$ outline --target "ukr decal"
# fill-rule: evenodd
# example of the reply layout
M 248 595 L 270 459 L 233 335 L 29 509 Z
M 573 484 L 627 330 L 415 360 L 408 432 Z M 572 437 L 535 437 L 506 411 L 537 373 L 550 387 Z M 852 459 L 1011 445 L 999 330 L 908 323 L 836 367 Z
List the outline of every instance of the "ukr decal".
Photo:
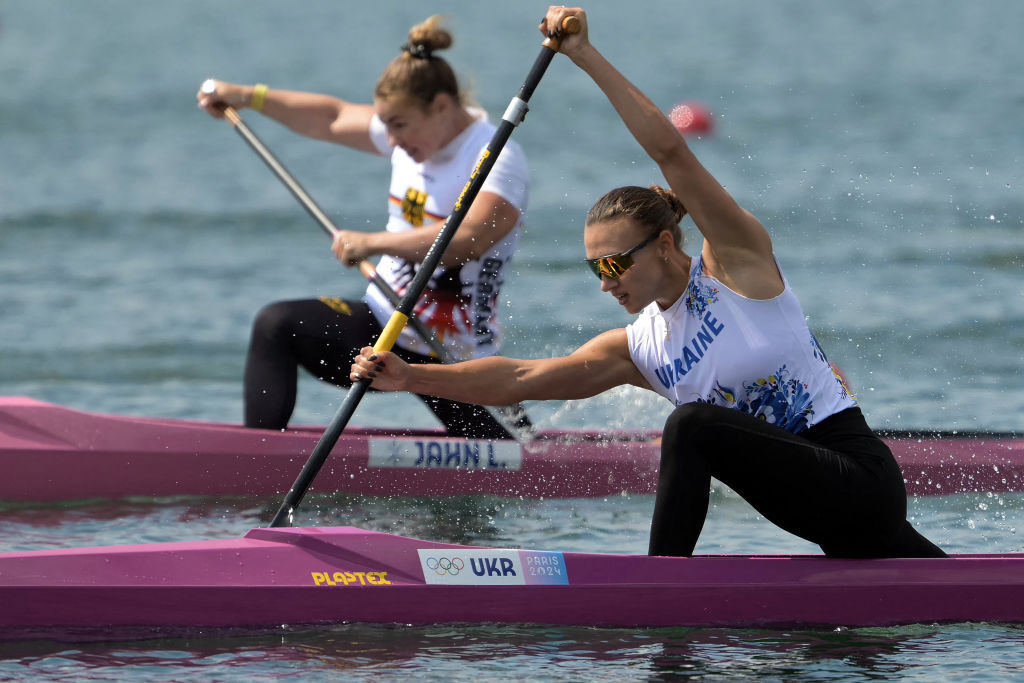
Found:
M 561 552 L 527 550 L 454 548 L 417 549 L 426 584 L 467 585 L 569 585 L 569 579 L 564 557 Z

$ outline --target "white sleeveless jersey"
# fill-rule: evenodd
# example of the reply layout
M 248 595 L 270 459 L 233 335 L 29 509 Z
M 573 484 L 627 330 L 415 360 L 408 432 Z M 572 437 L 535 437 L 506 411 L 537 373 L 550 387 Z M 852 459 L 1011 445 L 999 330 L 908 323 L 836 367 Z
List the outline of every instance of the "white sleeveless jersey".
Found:
M 522 219 L 516 227 L 479 259 L 457 267 L 438 266 L 413 313 L 432 330 L 453 358 L 462 360 L 493 355 L 499 352 L 502 340 L 498 311 L 499 294 L 518 241 Z M 423 163 L 416 162 L 401 149 L 388 147 L 386 128 L 380 118 L 374 115 L 370 128 L 371 139 L 382 153 L 391 153 L 392 171 L 389 193 L 389 218 L 386 228 L 389 232 L 404 232 L 447 218 L 475 168 L 480 156 L 496 129 L 486 118 L 485 111 L 472 109 L 478 119 L 450 143 Z M 519 210 L 521 217 L 527 208 L 529 176 L 525 155 L 516 143 L 508 141 L 493 166 L 480 191 L 497 194 Z M 385 254 L 376 267 L 377 272 L 399 295 L 403 294 L 421 265 Z M 390 301 L 371 283 L 364 298 L 381 325 L 385 325 L 395 310 Z M 396 343 L 400 347 L 429 356 L 432 351 L 415 331 L 407 325 Z
M 840 411 L 856 405 L 856 398 L 850 395 L 808 327 L 800 304 L 783 275 L 784 291 L 772 300 L 755 300 L 741 296 L 704 272 L 702 258 L 694 258 L 688 285 L 681 298 L 665 312 L 654 301 L 640 313 L 636 321 L 627 327 L 629 350 L 633 361 L 654 390 L 677 405 L 700 401 L 728 407 L 756 416 L 796 434 Z

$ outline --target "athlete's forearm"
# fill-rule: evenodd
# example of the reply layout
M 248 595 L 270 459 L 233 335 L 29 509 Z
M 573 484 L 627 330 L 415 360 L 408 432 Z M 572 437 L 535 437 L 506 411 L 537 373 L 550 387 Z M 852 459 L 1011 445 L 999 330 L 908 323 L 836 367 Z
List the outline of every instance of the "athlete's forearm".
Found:
M 474 260 L 479 260 L 498 242 L 506 237 L 518 225 L 519 213 L 517 208 L 496 194 L 481 192 L 451 240 L 442 257 L 442 264 L 447 267 L 458 266 Z M 414 229 L 402 232 L 384 232 L 372 233 L 368 238 L 369 245 L 374 254 L 387 254 L 413 262 L 422 262 L 444 225 L 443 220 Z
M 528 368 L 531 362 L 496 356 L 448 365 L 420 364 L 410 365 L 405 390 L 415 393 L 482 405 L 506 405 L 541 396 L 530 395 L 532 389 L 537 392 L 537 385 L 528 381 Z

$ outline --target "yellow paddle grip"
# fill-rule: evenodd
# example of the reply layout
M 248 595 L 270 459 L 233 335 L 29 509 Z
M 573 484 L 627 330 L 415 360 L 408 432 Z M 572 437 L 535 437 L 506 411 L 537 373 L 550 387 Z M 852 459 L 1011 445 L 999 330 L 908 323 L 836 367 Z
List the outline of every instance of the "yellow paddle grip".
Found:
M 396 342 L 403 328 L 408 320 L 407 316 L 396 310 L 393 313 L 380 336 L 373 347 L 374 351 L 390 351 Z

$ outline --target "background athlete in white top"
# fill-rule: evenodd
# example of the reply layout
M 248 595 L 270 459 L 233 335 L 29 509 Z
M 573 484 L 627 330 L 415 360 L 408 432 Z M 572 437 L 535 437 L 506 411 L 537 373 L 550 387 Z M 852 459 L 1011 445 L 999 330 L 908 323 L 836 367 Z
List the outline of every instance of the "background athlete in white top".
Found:
M 472 260 L 448 260 L 437 269 L 414 312 L 421 321 L 433 329 L 454 359 L 462 360 L 493 355 L 499 351 L 502 339 L 496 305 L 507 267 L 516 249 L 520 232 L 518 225 Z M 381 152 L 391 152 L 392 165 L 387 232 L 400 234 L 445 220 L 465 186 L 483 150 L 494 134 L 495 126 L 487 121 L 484 111 L 475 108 L 469 110 L 477 119 L 444 148 L 422 162 L 418 162 L 400 147 L 392 147 L 385 125 L 376 115 L 371 123 L 370 133 Z M 481 195 L 496 195 L 522 213 L 526 208 L 529 178 L 525 156 L 515 141 L 508 141 L 481 187 Z M 377 271 L 396 292 L 403 293 L 418 269 L 418 263 L 398 255 L 385 254 L 377 266 Z M 381 325 L 386 324 L 394 309 L 377 287 L 369 285 L 365 299 Z M 430 353 L 429 346 L 407 325 L 397 343 L 399 347 L 425 355 Z
M 213 94 L 198 92 L 199 105 L 218 118 L 225 104 L 239 108 L 256 104 L 262 113 L 300 134 L 377 154 L 390 153 L 393 170 L 389 196 L 389 219 L 386 230 L 370 233 L 341 230 L 331 246 L 338 259 L 351 267 L 370 257 L 384 256 L 377 270 L 400 295 L 431 246 L 494 129 L 480 111 L 463 103 L 454 71 L 435 51 L 451 46 L 451 36 L 433 17 L 409 30 L 408 42 L 378 79 L 372 105 L 352 103 L 327 95 L 217 82 Z M 501 340 L 496 301 L 518 238 L 521 216 L 526 206 L 528 181 L 525 158 L 517 145 L 508 143 L 451 242 L 416 312 L 457 359 L 497 354 Z M 276 302 L 263 307 L 254 321 L 245 371 L 245 425 L 278 430 L 287 425 L 295 405 L 299 365 L 318 378 L 342 386 L 348 385 L 348 364 L 357 349 L 378 337 L 393 308 L 371 285 L 363 302 L 329 298 Z M 431 397 L 421 397 L 452 434 L 481 438 L 509 438 L 508 432 L 482 407 Z M 408 330 L 397 342 L 396 353 L 415 362 L 433 361 L 423 343 Z

